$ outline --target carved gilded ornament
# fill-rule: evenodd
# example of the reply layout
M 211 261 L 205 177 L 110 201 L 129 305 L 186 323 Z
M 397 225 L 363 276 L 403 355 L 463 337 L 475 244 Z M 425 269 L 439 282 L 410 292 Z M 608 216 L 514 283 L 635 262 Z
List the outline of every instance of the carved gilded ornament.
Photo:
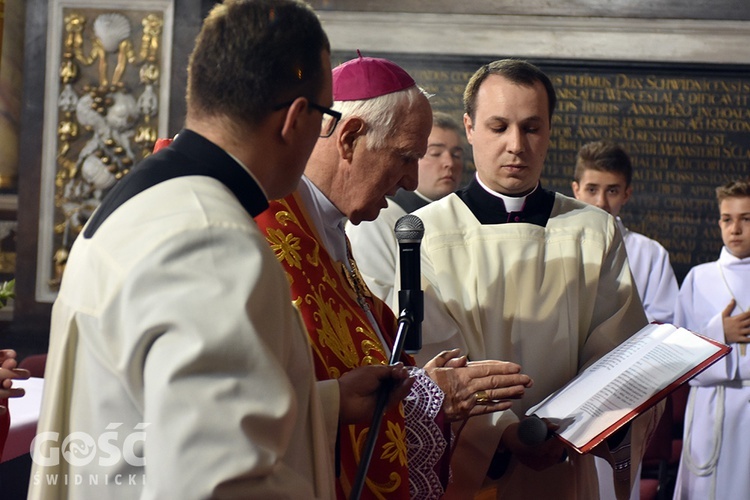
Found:
M 63 259 L 78 234 L 107 191 L 141 159 L 149 155 L 158 136 L 156 126 L 159 109 L 158 88 L 161 76 L 159 63 L 163 18 L 161 14 L 147 13 L 141 20 L 142 34 L 134 33 L 130 19 L 125 13 L 113 12 L 86 14 L 82 11 L 67 10 L 63 19 L 62 52 L 58 75 L 62 86 L 56 102 L 58 110 L 55 183 L 55 241 L 54 274 L 48 282 L 51 289 L 59 287 L 64 265 Z

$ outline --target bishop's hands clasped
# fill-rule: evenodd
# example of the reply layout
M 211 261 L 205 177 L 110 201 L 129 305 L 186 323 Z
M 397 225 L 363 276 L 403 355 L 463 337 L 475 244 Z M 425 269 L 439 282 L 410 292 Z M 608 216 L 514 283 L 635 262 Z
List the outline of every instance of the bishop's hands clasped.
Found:
M 438 385 L 445 395 L 443 409 L 448 420 L 453 421 L 465 419 L 474 416 L 509 409 L 512 404 L 512 400 L 522 398 L 526 389 L 533 385 L 532 379 L 521 372 L 521 367 L 514 363 L 494 360 L 468 361 L 466 356 L 461 356 L 458 348 L 448 351 L 443 351 L 425 365 L 424 369 L 430 378 Z

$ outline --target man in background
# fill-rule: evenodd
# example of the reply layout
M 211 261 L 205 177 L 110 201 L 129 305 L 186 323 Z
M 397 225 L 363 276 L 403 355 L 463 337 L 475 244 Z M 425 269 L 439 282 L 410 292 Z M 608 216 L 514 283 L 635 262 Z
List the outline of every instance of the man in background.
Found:
M 572 187 L 575 198 L 602 209 L 615 217 L 626 247 L 629 265 L 648 320 L 666 323 L 672 323 L 678 287 L 667 250 L 658 242 L 641 234 L 630 231 L 625 227 L 619 215 L 621 210 L 631 197 L 633 192 L 632 181 L 633 170 L 629 156 L 622 147 L 612 141 L 595 141 L 583 145 L 577 154 L 576 165 Z
M 333 452 L 326 426 L 329 421 L 367 421 L 374 411 L 376 392 L 382 380 L 394 381 L 393 399 L 398 402 L 411 388 L 404 367 L 370 367 L 328 386 L 336 405 L 321 406 L 304 328 L 293 306 L 283 272 L 251 217 L 266 209 L 268 200 L 284 196 L 295 188 L 321 129 L 321 117 L 331 103 L 330 46 L 316 15 L 305 3 L 293 0 L 228 0 L 212 8 L 203 25 L 189 60 L 185 127 L 170 146 L 149 157 L 116 185 L 74 242 L 53 312 L 42 409 L 34 449 L 29 498 L 333 498 Z
M 433 120 L 426 153 L 418 162 L 418 185 L 414 191 L 399 189 L 394 196 L 387 198 L 388 204 L 373 221 L 364 221 L 357 225 L 347 223 L 346 231 L 351 243 L 353 255 L 357 261 L 361 273 L 371 291 L 393 309 L 397 307 L 393 300 L 394 294 L 393 290 L 397 259 L 398 246 L 394 233 L 395 224 L 401 217 L 451 193 L 459 187 L 464 167 L 464 146 L 463 131 L 457 122 L 447 113 L 433 112 Z
M 341 114 L 340 124 L 325 124 L 296 192 L 272 204 L 268 210 L 256 218 L 288 276 L 295 304 L 299 307 L 306 322 L 318 379 L 324 384 L 352 372 L 356 366 L 387 364 L 395 341 L 396 321 L 390 309 L 369 291 L 350 252 L 344 228 L 347 220 L 354 224 L 375 219 L 398 188 L 413 190 L 417 185 L 417 164 L 426 151 L 432 123 L 431 108 L 426 96 L 407 72 L 389 60 L 360 56 L 333 69 L 334 108 Z M 447 422 L 505 409 L 532 384 L 528 376 L 521 374 L 518 364 L 495 361 L 469 363 L 454 349 L 431 356 L 422 369 L 412 369 L 415 383 L 403 406 L 384 413 L 361 498 L 436 499 L 441 497 L 448 479 L 450 432 Z M 338 435 L 340 472 L 337 483 L 338 499 L 350 496 L 369 426 L 341 424 Z M 410 356 L 401 357 L 411 364 Z
M 472 75 L 464 94 L 464 125 L 477 170 L 476 177 L 462 189 L 415 212 L 423 221 L 422 268 L 425 299 L 424 344 L 417 359 L 424 359 L 447 347 L 460 347 L 472 360 L 495 359 L 512 360 L 534 376 L 534 385 L 513 410 L 473 418 L 465 426 L 452 459 L 455 481 L 445 498 L 468 498 L 484 487 L 499 498 L 597 499 L 598 483 L 593 457 L 565 451 L 561 442 L 553 438 L 533 447 L 519 438 L 519 416 L 575 377 L 580 370 L 601 357 L 648 323 L 628 269 L 624 245 L 612 216 L 583 203 L 542 188 L 540 180 L 549 143 L 556 96 L 550 79 L 533 64 L 509 58 L 484 65 Z M 648 414 L 635 420 L 626 435 L 598 446 L 596 451 L 612 463 L 618 498 L 627 498 L 649 429 L 655 424 Z

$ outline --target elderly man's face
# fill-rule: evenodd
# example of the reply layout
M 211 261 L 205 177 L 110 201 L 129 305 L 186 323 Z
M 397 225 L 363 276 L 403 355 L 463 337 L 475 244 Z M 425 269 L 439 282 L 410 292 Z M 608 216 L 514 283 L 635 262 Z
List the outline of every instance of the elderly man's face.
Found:
M 409 112 L 397 115 L 396 129 L 394 134 L 389 134 L 383 147 L 371 150 L 367 148 L 365 136 L 361 138 L 355 149 L 351 167 L 351 178 L 348 183 L 352 190 L 347 196 L 349 203 L 344 212 L 353 224 L 375 219 L 381 209 L 387 206 L 386 195 L 393 195 L 400 187 L 410 191 L 416 189 L 418 181 L 418 161 L 425 155 L 432 124 L 432 116 L 430 104 L 424 96 L 420 96 Z

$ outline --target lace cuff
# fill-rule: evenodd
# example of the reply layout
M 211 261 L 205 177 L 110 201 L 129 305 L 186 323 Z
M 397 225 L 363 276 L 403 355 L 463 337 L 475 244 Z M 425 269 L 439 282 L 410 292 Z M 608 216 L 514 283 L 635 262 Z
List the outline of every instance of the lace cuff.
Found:
M 441 481 L 440 472 L 442 468 L 447 472 L 449 456 L 450 425 L 444 425 L 441 410 L 445 394 L 427 375 L 423 368 L 409 367 L 410 375 L 416 380 L 404 402 L 407 454 L 409 470 L 410 499 L 423 500 L 439 499 L 444 493 L 444 488 L 448 478 L 445 478 L 445 484 Z

